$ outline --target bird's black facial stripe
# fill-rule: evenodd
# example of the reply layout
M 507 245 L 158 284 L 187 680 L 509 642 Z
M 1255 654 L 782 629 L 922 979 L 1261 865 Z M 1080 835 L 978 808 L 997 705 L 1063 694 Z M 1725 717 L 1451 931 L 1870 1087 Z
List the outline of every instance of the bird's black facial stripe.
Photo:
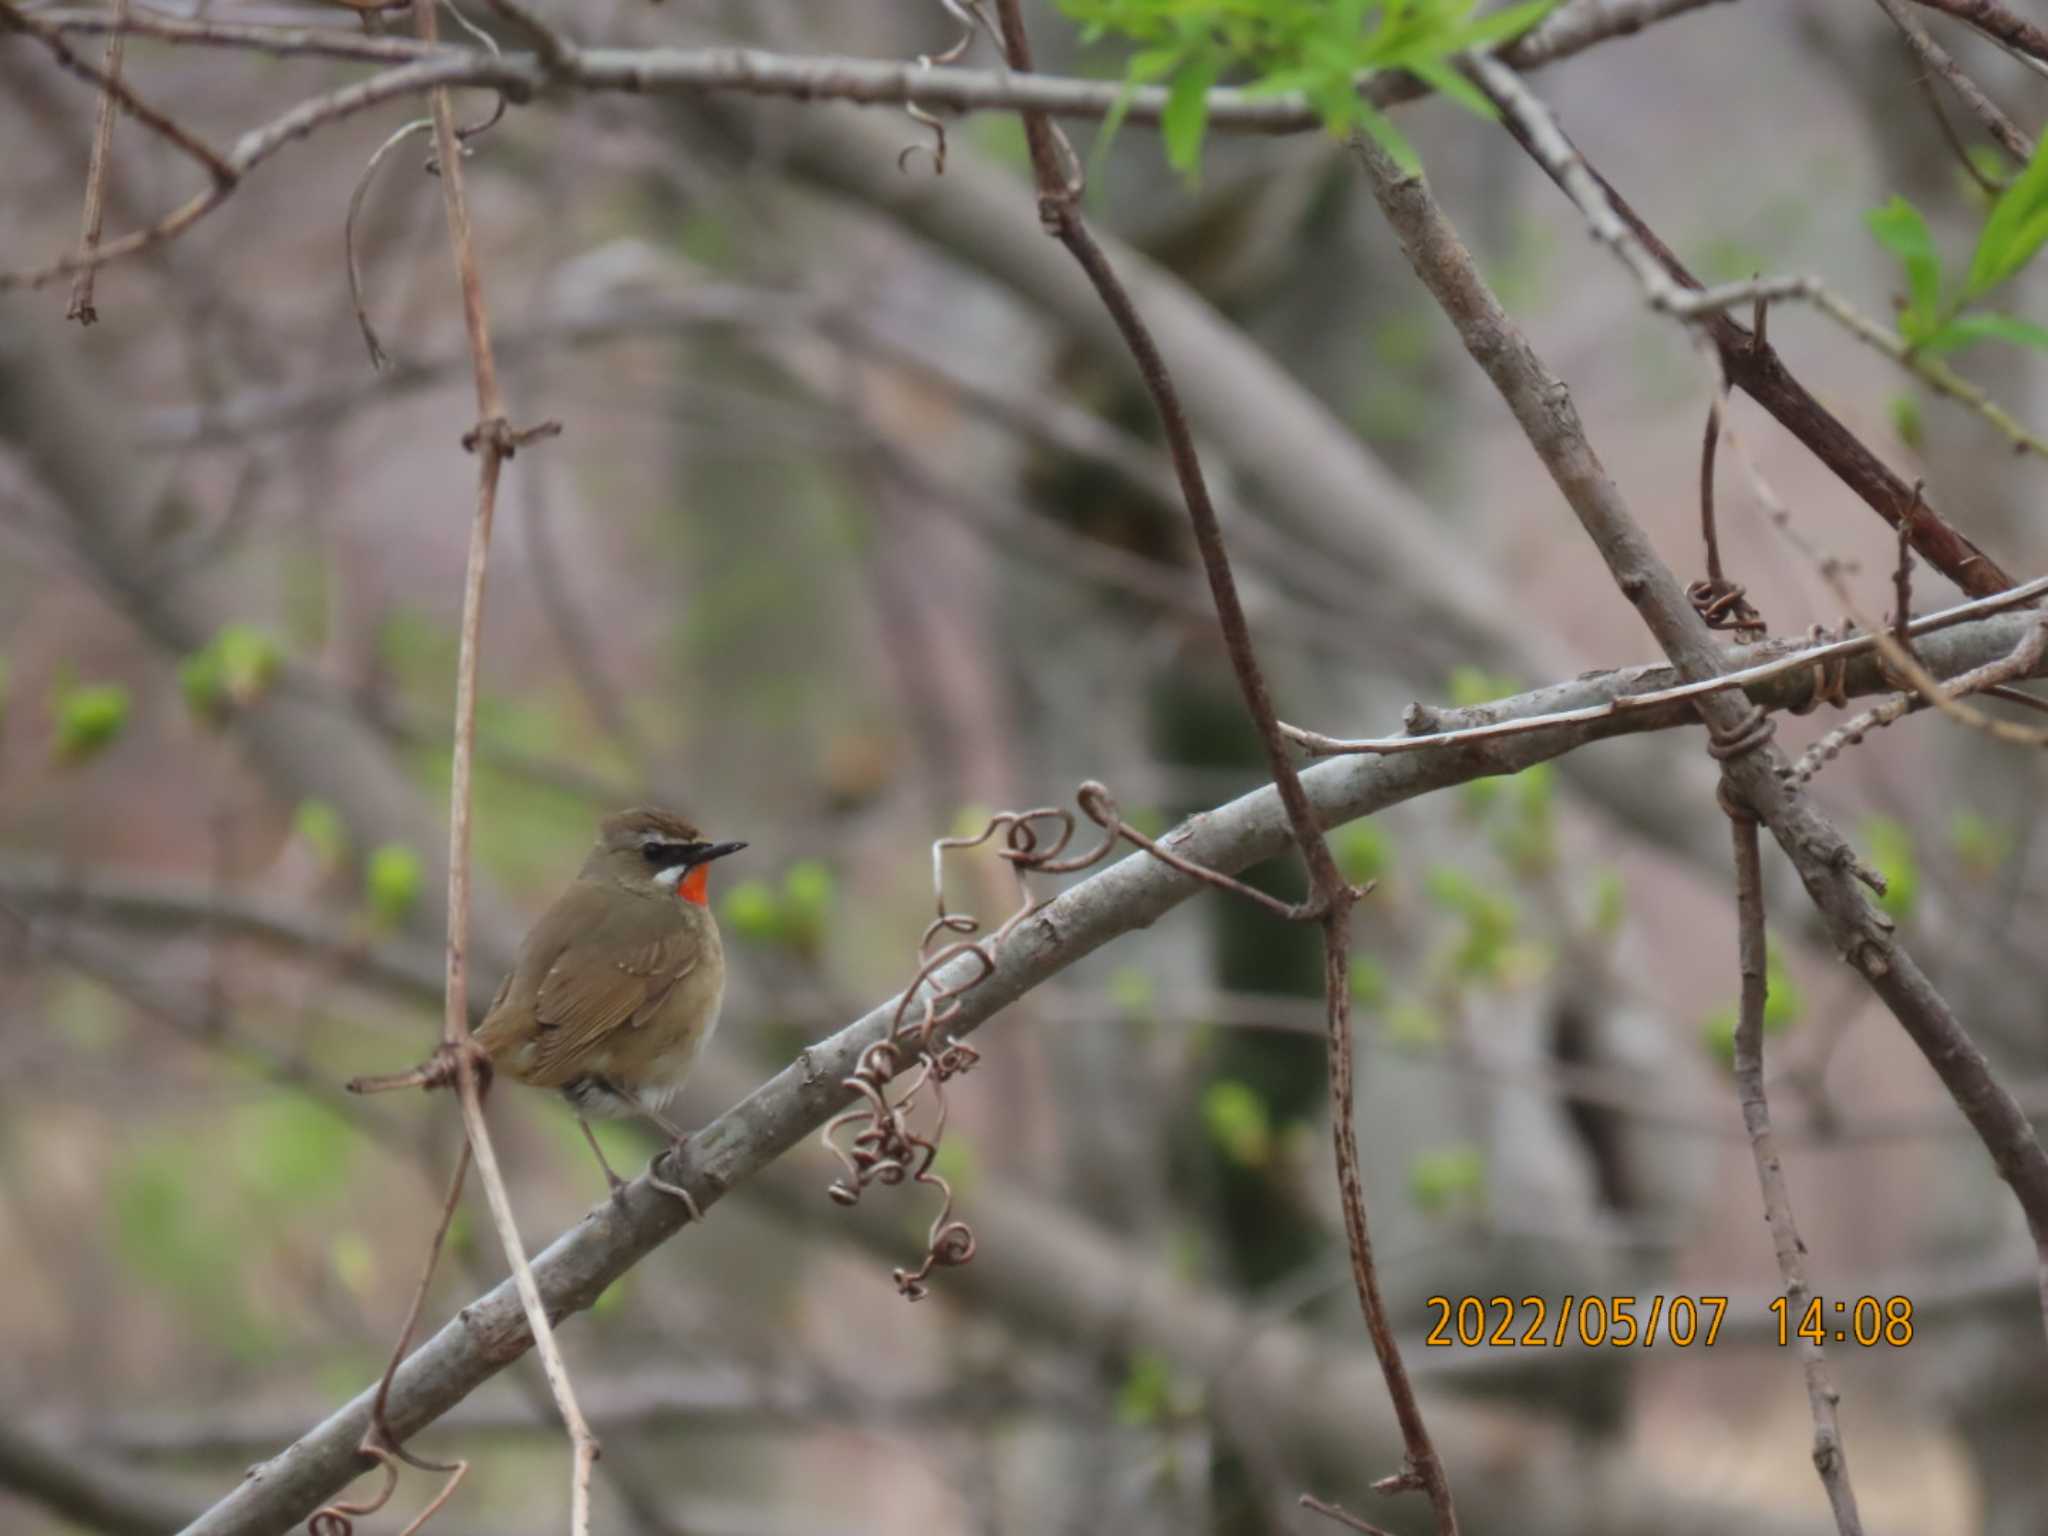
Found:
M 642 846 L 643 856 L 649 865 L 657 869 L 687 866 L 700 858 L 711 846 L 703 841 L 685 842 L 650 840 Z

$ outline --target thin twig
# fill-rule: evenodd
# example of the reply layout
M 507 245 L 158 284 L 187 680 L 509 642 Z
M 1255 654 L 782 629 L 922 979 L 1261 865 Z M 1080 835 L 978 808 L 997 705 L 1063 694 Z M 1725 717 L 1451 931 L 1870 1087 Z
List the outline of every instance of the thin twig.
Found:
M 108 38 L 102 66 L 109 84 L 102 88 L 89 159 L 80 244 L 80 254 L 89 255 L 99 243 L 103 225 L 105 198 L 110 168 L 110 150 L 117 103 L 113 82 L 118 82 L 121 73 L 126 33 L 117 27 L 128 18 L 129 0 L 115 0 L 114 11 L 117 28 Z M 95 302 L 95 268 L 87 267 L 76 276 L 66 316 L 87 327 L 98 320 Z
M 1596 722 L 1640 710 L 1658 709 L 1737 688 L 1748 688 L 1804 670 L 1820 671 L 1823 667 L 1879 648 L 1877 635 L 1864 633 L 1804 649 L 1705 679 L 1637 693 L 1623 693 L 1583 708 L 1508 718 L 1461 729 L 1389 737 L 1344 739 L 1283 723 L 1281 729 L 1288 739 L 1312 755 L 1368 754 L 1385 755 L 1458 747 L 1496 738 Z M 1976 599 L 1911 622 L 1909 634 L 1924 635 L 2048 595 L 2048 576 L 1991 596 Z
M 466 1131 L 491 1213 L 546 1375 L 571 1441 L 571 1536 L 590 1536 L 590 1475 L 600 1449 L 582 1414 L 518 1233 L 516 1219 L 482 1111 L 483 1067 L 471 1039 L 467 1004 L 472 786 L 481 623 L 496 495 L 503 463 L 523 440 L 558 428 L 551 423 L 528 434 L 515 434 L 508 424 L 491 346 L 488 316 L 473 244 L 459 140 L 448 89 L 438 89 L 430 98 L 451 245 L 472 355 L 479 421 L 464 443 L 479 455 L 478 493 L 467 554 L 458 659 L 451 773 L 447 972 L 442 1046 L 452 1057 Z M 437 38 L 437 0 L 414 0 L 414 24 L 421 41 L 432 44 Z
M 1713 339 L 1724 369 L 1854 485 L 1888 521 L 1897 522 L 1905 489 L 1833 418 L 1764 356 L 1741 357 L 1749 337 L 1721 314 L 1725 309 L 1766 299 L 1808 301 L 1870 347 L 1917 374 L 1934 389 L 1974 409 L 2019 448 L 2048 455 L 2048 447 L 1980 389 L 1934 357 L 1915 351 L 1893 332 L 1867 319 L 1813 277 L 1777 277 L 1703 288 L 1649 232 L 1577 150 L 1543 102 L 1499 59 L 1475 54 L 1470 71 L 1502 113 L 1509 130 L 1578 207 L 1589 230 L 1631 271 L 1653 311 L 1700 324 Z M 2012 583 L 1968 540 L 1930 516 L 1915 546 L 1964 590 L 1980 596 Z
M 142 10 L 131 18 L 128 31 L 175 44 L 255 50 L 279 56 L 317 56 L 387 63 L 437 60 L 457 66 L 445 83 L 532 92 L 554 81 L 583 89 L 648 93 L 736 92 L 801 100 L 835 99 L 868 105 L 938 107 L 960 112 L 1038 109 L 1064 117 L 1098 121 L 1121 109 L 1130 124 L 1157 124 L 1165 113 L 1169 91 L 1160 85 L 1129 89 L 1120 82 L 1047 76 L 1015 77 L 1006 69 L 975 70 L 848 57 L 791 55 L 742 47 L 567 50 L 553 70 L 532 54 L 488 58 L 481 51 L 375 35 L 341 27 L 288 27 L 169 17 Z M 1500 55 L 1519 70 L 1534 70 L 1712 4 L 1719 0 L 1611 0 L 1598 6 L 1564 7 L 1549 21 L 1505 46 Z M 1215 131 L 1290 134 L 1320 131 L 1325 115 L 1300 92 L 1259 95 L 1227 86 L 1207 93 L 1207 120 Z M 1363 98 L 1380 110 L 1427 98 L 1434 88 L 1407 72 L 1379 71 L 1357 77 Z M 53 9 L 38 16 L 59 32 L 96 36 L 113 28 L 108 10 Z
M 1875 0 L 1892 21 L 1915 54 L 1952 89 L 2001 147 L 2023 167 L 2032 156 L 2033 147 L 2029 140 L 1967 74 L 1911 12 L 1905 0 Z
M 1360 1532 L 1365 1536 L 1391 1536 L 1391 1533 L 1336 1504 L 1325 1501 L 1312 1494 L 1304 1492 L 1298 1498 L 1298 1506 L 1312 1511 L 1352 1530 Z
M 1784 1288 L 1788 1321 L 1798 1327 L 1812 1294 L 1806 1273 L 1804 1243 L 1799 1234 L 1771 1125 L 1765 1089 L 1763 1041 L 1767 980 L 1765 906 L 1757 819 L 1731 797 L 1724 778 L 1723 806 L 1729 816 L 1734 842 L 1741 991 L 1732 1058 L 1736 1088 L 1757 1171 L 1767 1223 Z M 1839 1396 L 1820 1344 L 1802 1329 L 1799 1344 L 1814 1428 L 1813 1459 L 1831 1504 L 1839 1536 L 1860 1536 L 1861 1528 L 1836 1411 Z
M 1768 522 L 1815 566 L 1855 624 L 1867 631 L 1886 666 L 1910 682 L 1933 707 L 1959 723 L 2006 743 L 2033 748 L 2048 746 L 2048 729 L 2031 729 L 1994 718 L 1959 700 L 1962 690 L 1954 683 L 1944 686 L 1893 631 L 1873 623 L 1861 610 L 1839 562 L 1824 556 L 1798 531 L 1788 508 L 1769 483 L 1739 436 L 1731 430 L 1728 436 L 1754 492 L 1765 510 Z M 2019 641 L 2011 655 L 1985 669 L 1983 683 L 2003 683 L 2031 675 L 2048 651 L 2048 614 L 2042 614 Z M 1904 599 L 1911 596 L 1903 574 L 1894 580 Z
M 1940 133 L 1960 167 L 1986 196 L 1995 199 L 2009 183 L 2009 179 L 1988 174 L 1954 125 L 1931 72 L 1920 69 L 1910 71 L 1910 78 L 1926 103 Z
M 123 82 L 115 70 L 105 69 L 77 55 L 67 44 L 60 30 L 38 18 L 23 13 L 7 0 L 0 0 L 0 27 L 18 31 L 39 40 L 66 70 L 100 87 L 104 97 L 112 97 L 140 123 L 206 168 L 217 187 L 230 188 L 240 179 L 238 169 L 206 143 L 142 99 Z M 112 30 L 117 38 L 124 31 L 126 18 L 118 20 Z
M 1987 35 L 2037 61 L 2048 63 L 2048 31 L 2022 18 L 1994 0 L 1919 0 L 1920 4 L 1963 20 Z

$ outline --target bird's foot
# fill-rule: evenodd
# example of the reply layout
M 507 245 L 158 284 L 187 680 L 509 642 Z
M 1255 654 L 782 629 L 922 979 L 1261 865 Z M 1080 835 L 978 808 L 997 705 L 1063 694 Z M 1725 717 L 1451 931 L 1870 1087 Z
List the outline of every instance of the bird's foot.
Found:
M 703 1215 L 692 1195 L 680 1184 L 670 1182 L 661 1177 L 660 1169 L 664 1158 L 675 1157 L 679 1162 L 686 1149 L 687 1138 L 679 1138 L 666 1150 L 655 1155 L 648 1168 L 647 1177 L 650 1186 L 681 1201 L 687 1211 L 692 1222 L 702 1222 Z

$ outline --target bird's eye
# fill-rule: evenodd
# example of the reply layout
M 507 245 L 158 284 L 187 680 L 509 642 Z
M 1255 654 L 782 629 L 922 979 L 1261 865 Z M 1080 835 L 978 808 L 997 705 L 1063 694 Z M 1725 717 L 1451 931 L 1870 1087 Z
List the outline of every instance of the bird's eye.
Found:
M 674 844 L 651 842 L 642 847 L 643 856 L 650 865 L 659 868 L 678 862 L 678 848 Z

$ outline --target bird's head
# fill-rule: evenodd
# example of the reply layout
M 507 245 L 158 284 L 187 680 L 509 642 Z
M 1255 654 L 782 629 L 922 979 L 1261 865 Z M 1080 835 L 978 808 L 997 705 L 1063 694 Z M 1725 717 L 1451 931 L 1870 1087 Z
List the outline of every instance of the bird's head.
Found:
M 615 814 L 604 821 L 583 870 L 583 878 L 603 880 L 635 891 L 685 899 L 701 906 L 707 903 L 708 866 L 714 861 L 748 847 L 745 842 L 713 842 L 705 839 L 696 826 L 673 813 L 652 809 L 636 809 Z

